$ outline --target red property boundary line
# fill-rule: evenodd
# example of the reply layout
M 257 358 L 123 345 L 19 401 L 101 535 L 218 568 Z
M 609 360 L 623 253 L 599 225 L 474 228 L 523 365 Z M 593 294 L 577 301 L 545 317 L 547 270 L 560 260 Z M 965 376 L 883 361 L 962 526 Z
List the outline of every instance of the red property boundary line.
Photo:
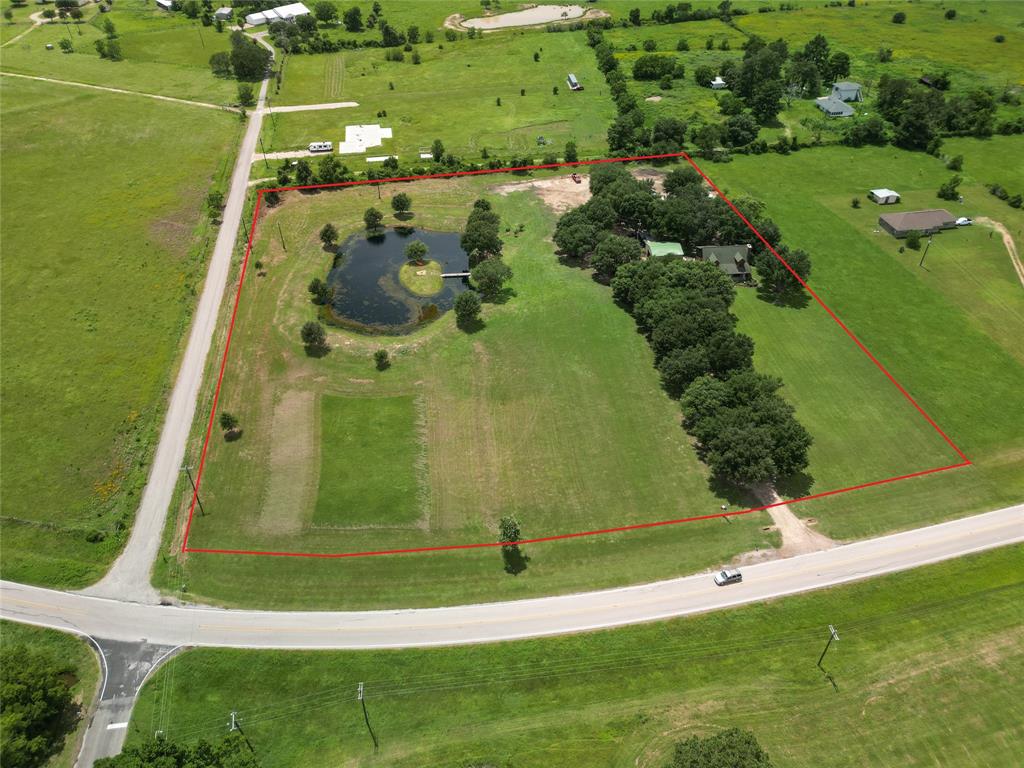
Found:
M 521 540 L 518 545 L 533 544 L 668 526 L 692 522 L 745 515 L 784 505 L 818 499 L 938 473 L 972 465 L 968 458 L 910 394 L 822 299 L 773 247 L 703 171 L 686 152 L 525 166 L 517 168 L 486 169 L 334 183 L 284 187 L 258 190 L 245 255 L 241 267 L 224 350 L 221 361 L 181 548 L 182 552 L 197 553 L 332 559 L 500 547 L 509 542 L 487 542 L 359 552 L 320 553 L 202 548 L 188 547 L 189 539 L 219 398 L 237 315 L 241 293 L 253 244 L 264 193 L 338 188 L 371 184 L 377 184 L 595 165 L 613 163 L 682 158 L 689 164 L 795 278 L 809 294 L 959 457 L 960 462 L 742 510 L 578 532 Z

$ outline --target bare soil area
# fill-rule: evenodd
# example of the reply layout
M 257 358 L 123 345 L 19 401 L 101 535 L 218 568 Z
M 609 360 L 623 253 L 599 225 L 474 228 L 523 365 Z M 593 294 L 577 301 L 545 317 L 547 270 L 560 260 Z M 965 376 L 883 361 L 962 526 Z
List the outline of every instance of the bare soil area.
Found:
M 986 217 L 979 217 L 974 220 L 983 225 L 991 227 L 1001 235 L 1004 245 L 1009 255 L 1015 271 L 1023 287 L 1024 285 L 1024 268 L 1015 243 L 1012 236 L 1004 224 Z

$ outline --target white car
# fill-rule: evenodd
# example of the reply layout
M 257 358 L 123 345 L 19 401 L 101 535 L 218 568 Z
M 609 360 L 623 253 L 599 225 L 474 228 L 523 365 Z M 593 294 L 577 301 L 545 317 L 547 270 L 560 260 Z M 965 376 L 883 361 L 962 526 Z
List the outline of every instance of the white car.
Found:
M 724 586 L 729 584 L 741 582 L 742 580 L 742 575 L 740 571 L 735 569 L 724 569 L 714 575 L 714 582 L 719 586 Z
M 958 217 L 955 222 L 956 226 L 968 226 L 973 224 L 972 218 L 964 217 Z

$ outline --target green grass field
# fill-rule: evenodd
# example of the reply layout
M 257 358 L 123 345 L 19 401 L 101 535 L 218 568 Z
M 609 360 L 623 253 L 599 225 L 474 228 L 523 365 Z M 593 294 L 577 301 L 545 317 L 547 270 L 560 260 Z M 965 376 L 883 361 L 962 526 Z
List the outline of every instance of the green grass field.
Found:
M 26 36 L 3 49 L 2 71 L 67 80 L 221 104 L 237 102 L 237 83 L 232 80 L 219 79 L 212 74 L 208 62 L 212 53 L 229 49 L 228 32 L 216 33 L 213 27 L 202 28 L 198 22 L 189 20 L 182 14 L 168 14 L 146 0 L 120 0 L 109 13 L 99 15 L 94 4 L 83 8 L 86 21 L 72 26 L 70 37 L 64 24 L 47 24 L 31 31 Z M 94 46 L 95 41 L 103 38 L 102 23 L 108 17 L 115 25 L 125 60 L 117 62 L 101 60 Z M 63 54 L 57 45 L 61 38 L 72 39 L 74 53 Z M 54 44 L 54 50 L 45 50 L 46 43 Z
M 207 189 L 222 178 L 238 129 L 238 119 L 214 111 L 51 84 L 5 78 L 2 82 L 4 169 L 2 351 L 2 425 L 3 477 L 2 555 L 5 578 L 64 587 L 84 586 L 101 575 L 120 547 L 138 502 L 154 440 L 163 418 L 164 398 L 202 273 L 206 249 L 216 234 L 200 212 Z M 188 153 L 166 152 L 183 134 L 189 137 Z M 107 538 L 101 542 L 86 541 L 92 531 Z
M 426 468 L 420 456 L 422 449 L 417 422 L 420 418 L 414 396 L 376 398 L 338 397 L 326 395 L 321 398 L 321 415 L 320 472 L 313 526 L 348 528 L 361 525 L 374 527 L 405 526 L 416 521 L 420 516 L 418 487 L 426 484 Z
M 349 766 L 497 765 L 534 766 L 661 766 L 667 763 L 673 741 L 734 726 L 751 729 L 779 766 L 994 766 L 1010 764 L 1024 734 L 1023 549 L 1014 547 L 825 591 L 694 618 L 560 638 L 444 649 L 365 652 L 288 652 L 209 649 L 185 652 L 155 674 L 142 693 L 129 726 L 129 744 L 162 729 L 172 739 L 220 738 L 228 712 L 235 709 L 262 765 L 296 766 L 327 762 Z M 836 681 L 836 691 L 815 666 L 831 624 L 840 632 L 823 664 Z M 365 681 L 367 715 L 381 743 L 376 756 L 354 692 Z
M 316 140 L 342 141 L 346 124 L 376 123 L 392 128 L 394 136 L 381 147 L 368 150 L 367 156 L 396 154 L 402 162 L 413 163 L 440 137 L 448 151 L 472 161 L 486 148 L 491 156 L 508 160 L 513 154 L 540 158 L 549 152 L 561 157 L 567 140 L 576 140 L 582 156 L 602 156 L 606 150 L 606 129 L 615 114 L 606 83 L 596 68 L 594 57 L 581 34 L 540 34 L 498 35 L 435 46 L 420 46 L 423 62 L 419 65 L 384 61 L 384 51 L 371 49 L 316 56 L 293 56 L 287 60 L 280 94 L 272 95 L 272 104 L 287 104 L 350 101 L 359 102 L 358 108 L 278 114 L 264 121 L 263 138 L 267 151 L 299 149 Z M 584 92 L 570 92 L 565 81 L 567 73 L 574 72 L 587 87 Z M 364 166 L 362 155 L 346 155 L 340 159 L 354 168 Z M 540 147 L 537 137 L 543 136 L 552 144 Z M 540 53 L 540 62 L 533 61 L 534 51 Z M 500 61 L 500 74 L 494 67 Z
M 839 148 L 808 150 L 789 157 L 737 158 L 734 162 L 707 168 L 729 195 L 752 194 L 763 199 L 791 246 L 805 248 L 813 257 L 812 286 L 973 461 L 974 466 L 941 475 L 806 504 L 805 513 L 820 518 L 823 531 L 840 538 L 856 537 L 1019 501 L 1024 487 L 1020 458 L 1024 447 L 1024 401 L 1018 384 L 1024 374 L 1024 350 L 1019 341 L 1024 331 L 1024 294 L 1000 239 L 981 225 L 936 235 L 923 269 L 918 267 L 922 252 L 899 253 L 899 243 L 877 227 L 877 216 L 886 211 L 867 201 L 866 190 L 889 185 L 904 194 L 899 210 L 945 206 L 958 215 L 985 215 L 1002 222 L 1019 237 L 1024 216 L 987 193 L 979 182 L 993 175 L 997 158 L 1021 157 L 1024 139 L 999 137 L 988 141 L 958 140 L 955 149 L 965 155 L 963 205 L 937 200 L 935 191 L 951 174 L 938 159 L 888 148 L 850 151 Z M 846 378 L 850 372 L 822 357 L 816 367 L 813 357 L 833 354 L 831 346 L 805 349 L 808 334 L 781 335 L 744 313 L 740 306 L 741 326 L 757 340 L 757 365 L 784 378 L 804 419 L 803 404 L 832 397 L 833 387 L 811 388 L 799 395 L 809 374 Z M 810 471 L 818 479 L 830 475 L 834 453 L 822 464 L 825 434 L 812 428 L 816 438 Z M 852 393 L 830 405 L 856 418 L 878 400 Z M 916 452 L 905 436 L 879 434 L 871 451 Z M 756 315 L 805 316 L 810 308 L 796 312 L 749 301 Z M 860 210 L 850 207 L 854 195 L 863 200 Z M 949 464 L 957 459 L 948 451 Z
M 43 764 L 43 768 L 72 768 L 76 762 L 83 733 L 87 722 L 84 716 L 98 691 L 100 669 L 97 659 L 90 645 L 83 639 L 58 631 L 4 621 L 0 623 L 0 643 L 7 646 L 23 644 L 34 649 L 51 652 L 58 658 L 68 663 L 71 670 L 71 683 L 73 699 L 82 707 L 82 715 L 71 732 L 66 736 L 63 749 Z M 4 683 L 4 670 L 0 669 L 0 684 Z

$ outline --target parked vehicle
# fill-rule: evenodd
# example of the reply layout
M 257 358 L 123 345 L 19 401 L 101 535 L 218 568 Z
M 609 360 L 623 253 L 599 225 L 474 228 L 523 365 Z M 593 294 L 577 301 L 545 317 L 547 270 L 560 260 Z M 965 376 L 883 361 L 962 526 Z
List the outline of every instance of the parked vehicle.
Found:
M 737 583 L 742 581 L 742 575 L 740 571 L 735 569 L 724 569 L 714 575 L 714 582 L 719 586 L 724 586 L 730 584 Z
M 333 150 L 333 143 L 328 141 L 323 142 L 313 142 L 309 144 L 308 151 L 313 152 L 329 152 Z
M 973 224 L 972 218 L 966 217 L 960 217 L 956 219 L 955 225 L 960 226 L 968 226 Z
M 572 172 L 571 176 L 572 180 L 577 184 L 581 184 L 582 182 L 582 178 L 577 174 Z

